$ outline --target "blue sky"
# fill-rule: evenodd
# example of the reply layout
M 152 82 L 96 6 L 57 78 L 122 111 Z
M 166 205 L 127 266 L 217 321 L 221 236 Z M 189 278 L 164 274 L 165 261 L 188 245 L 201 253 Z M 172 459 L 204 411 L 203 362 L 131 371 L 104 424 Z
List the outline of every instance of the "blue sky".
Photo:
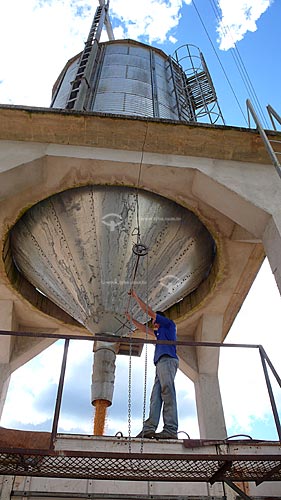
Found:
M 153 44 L 172 55 L 176 48 L 189 42 L 200 48 L 205 58 L 214 83 L 227 125 L 246 126 L 246 123 L 220 65 L 219 58 L 243 110 L 246 116 L 245 100 L 249 95 L 233 59 L 235 57 L 241 57 L 259 100 L 263 108 L 269 103 L 279 111 L 281 107 L 279 85 L 281 72 L 276 51 L 279 39 L 279 23 L 281 16 L 281 4 L 276 0 L 237 0 L 233 2 L 226 0 L 199 0 L 173 0 L 167 1 L 161 0 L 130 0 L 110 0 L 111 16 L 116 38 L 129 37 Z M 0 102 L 4 103 L 49 106 L 51 99 L 51 88 L 66 61 L 75 54 L 81 51 L 89 30 L 98 1 L 76 0 L 24 0 L 13 0 L 2 5 L 0 21 Z M 227 37 L 219 38 L 219 25 L 215 13 L 223 15 L 223 28 L 228 34 L 231 29 L 231 40 Z M 235 42 L 240 56 L 229 46 Z M 18 34 L 11 37 L 11 31 Z
M 249 96 L 233 58 L 238 55 L 230 47 L 235 42 L 253 86 L 264 111 L 268 102 L 281 114 L 280 89 L 281 71 L 276 54 L 280 35 L 281 4 L 277 1 L 261 0 L 220 0 L 219 4 L 214 1 L 197 0 L 192 4 L 187 0 L 154 1 L 142 0 L 111 0 L 112 23 L 117 38 L 129 37 L 150 43 L 171 55 L 178 46 L 188 43 L 198 46 L 203 53 L 213 80 L 224 117 L 227 125 L 246 126 L 246 122 L 226 79 L 218 59 L 219 58 L 246 116 L 245 100 Z M 51 100 L 51 88 L 67 60 L 83 49 L 98 1 L 71 0 L 11 0 L 0 6 L 0 103 L 48 107 Z M 267 396 L 259 368 L 260 364 L 254 354 L 245 359 L 244 352 L 233 353 L 223 352 L 221 358 L 220 379 L 228 430 L 228 434 L 246 433 L 259 438 L 276 439 Z M 1 424 L 21 428 L 50 429 L 62 349 L 58 343 L 14 374 Z M 228 342 L 262 343 L 280 373 L 280 297 L 266 261 L 229 334 Z M 91 433 L 93 414 L 90 404 L 91 346 L 81 342 L 71 349 L 60 424 L 61 430 Z M 115 397 L 113 405 L 108 414 L 107 427 L 108 435 L 120 431 L 127 435 L 127 397 L 122 384 L 127 374 L 126 361 L 122 358 L 117 367 Z M 198 436 L 193 384 L 179 373 L 177 377 L 180 423 L 180 429 L 194 437 Z M 142 418 L 142 386 L 144 359 L 134 360 L 132 434 L 139 432 Z M 224 26 L 231 28 L 232 37 L 219 37 L 220 24 L 215 15 L 215 6 L 224 20 Z M 148 397 L 154 373 L 153 367 L 149 370 Z M 38 377 L 31 376 L 35 370 L 41 370 Z M 280 404 L 281 398 L 280 391 L 275 392 Z M 197 12 L 203 20 L 204 28 Z

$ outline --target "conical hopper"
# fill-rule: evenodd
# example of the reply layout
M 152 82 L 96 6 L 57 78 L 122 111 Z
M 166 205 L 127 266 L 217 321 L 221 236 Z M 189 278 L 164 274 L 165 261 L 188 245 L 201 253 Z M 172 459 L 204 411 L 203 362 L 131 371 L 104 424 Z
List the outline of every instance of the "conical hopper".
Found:
M 135 189 L 125 187 L 87 186 L 68 190 L 50 197 L 29 209 L 13 228 L 11 235 L 12 254 L 18 269 L 37 289 L 93 333 L 115 333 L 125 320 L 124 314 L 128 304 L 128 291 L 131 287 L 137 257 L 131 250 L 137 239 L 137 229 L 139 224 L 142 243 L 148 247 L 148 256 L 140 257 L 134 285 L 139 295 L 144 299 L 148 296 L 151 307 L 163 311 L 198 287 L 210 271 L 214 254 L 214 242 L 209 232 L 192 212 L 165 198 L 142 190 L 136 195 Z M 131 311 L 141 321 L 145 320 L 137 308 Z

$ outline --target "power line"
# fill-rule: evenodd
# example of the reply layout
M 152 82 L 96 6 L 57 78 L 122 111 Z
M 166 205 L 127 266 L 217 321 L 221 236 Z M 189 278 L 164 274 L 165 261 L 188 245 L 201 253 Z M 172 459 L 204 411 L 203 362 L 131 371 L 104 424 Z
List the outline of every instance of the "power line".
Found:
M 231 36 L 234 47 L 230 49 L 233 58 L 239 73 L 247 91 L 249 92 L 249 95 L 259 111 L 264 123 L 267 128 L 270 128 L 257 95 L 246 67 L 239 51 L 236 43 L 232 36 L 229 26 L 224 25 L 217 5 L 215 0 L 210 0 L 211 5 L 214 13 L 218 21 L 221 25 L 224 36 L 228 34 Z
M 223 72 L 227 81 L 236 101 L 238 106 L 247 125 L 248 127 L 248 123 L 247 118 L 241 106 L 234 89 L 230 81 L 221 61 L 219 56 L 213 43 L 211 39 L 207 29 L 201 16 L 196 5 L 194 0 L 192 0 L 192 3 L 195 9 L 203 27 L 206 34 L 210 42 L 216 56 Z

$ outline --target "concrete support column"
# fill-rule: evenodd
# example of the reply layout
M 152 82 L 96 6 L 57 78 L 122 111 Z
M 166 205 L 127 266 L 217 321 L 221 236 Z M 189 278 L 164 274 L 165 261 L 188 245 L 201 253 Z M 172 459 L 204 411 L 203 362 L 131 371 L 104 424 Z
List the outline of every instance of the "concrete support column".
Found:
M 195 387 L 197 410 L 200 433 L 200 437 L 204 439 L 225 439 L 226 435 L 226 429 L 218 378 L 219 348 L 211 347 L 197 347 L 197 362 L 198 370 L 197 375 L 194 381 Z M 203 315 L 202 319 L 198 327 L 196 334 L 196 341 L 215 342 L 221 342 L 222 334 L 223 317 L 220 315 Z
M 10 500 L 11 498 L 11 493 L 13 488 L 14 480 L 14 476 L 3 476 L 2 485 L 0 482 L 0 500 Z
M 263 236 L 263 242 L 266 254 L 268 258 L 270 266 L 279 290 L 280 295 L 281 293 L 281 214 L 279 213 L 273 215 L 266 227 Z
M 0 338 L 0 417 L 1 417 L 9 385 L 10 378 L 11 372 L 10 360 L 12 349 L 13 338 L 10 336 L 2 335 Z M 12 330 L 15 328 L 16 324 L 13 301 L 8 300 L 0 300 L 0 329 L 8 331 L 8 330 Z
M 3 364 L 4 363 L 0 364 L 0 417 L 1 419 L 6 398 L 10 380 L 11 373 L 9 363 Z

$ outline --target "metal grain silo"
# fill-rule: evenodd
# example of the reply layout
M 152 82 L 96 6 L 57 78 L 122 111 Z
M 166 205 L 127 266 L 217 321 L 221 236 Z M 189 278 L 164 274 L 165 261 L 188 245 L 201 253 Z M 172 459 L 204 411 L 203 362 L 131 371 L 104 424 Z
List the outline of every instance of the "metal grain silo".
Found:
M 83 52 L 69 60 L 54 86 L 53 92 L 52 107 L 133 116 L 184 121 L 207 121 L 211 123 L 224 122 L 217 100 L 215 89 L 203 55 L 198 48 L 192 45 L 186 45 L 176 50 L 173 56 L 169 56 L 159 49 L 137 41 L 129 40 L 111 40 L 103 43 L 99 42 L 99 36 L 102 20 L 101 13 L 97 13 L 95 17 Z
M 98 54 L 94 64 L 91 84 L 93 91 L 87 105 L 87 110 L 97 112 L 171 119 L 175 121 L 179 119 L 171 59 L 160 50 L 132 40 L 118 40 L 99 44 Z M 70 62 L 60 82 L 52 104 L 53 107 L 63 108 L 67 107 L 68 96 L 74 76 L 78 66 L 79 56 Z

